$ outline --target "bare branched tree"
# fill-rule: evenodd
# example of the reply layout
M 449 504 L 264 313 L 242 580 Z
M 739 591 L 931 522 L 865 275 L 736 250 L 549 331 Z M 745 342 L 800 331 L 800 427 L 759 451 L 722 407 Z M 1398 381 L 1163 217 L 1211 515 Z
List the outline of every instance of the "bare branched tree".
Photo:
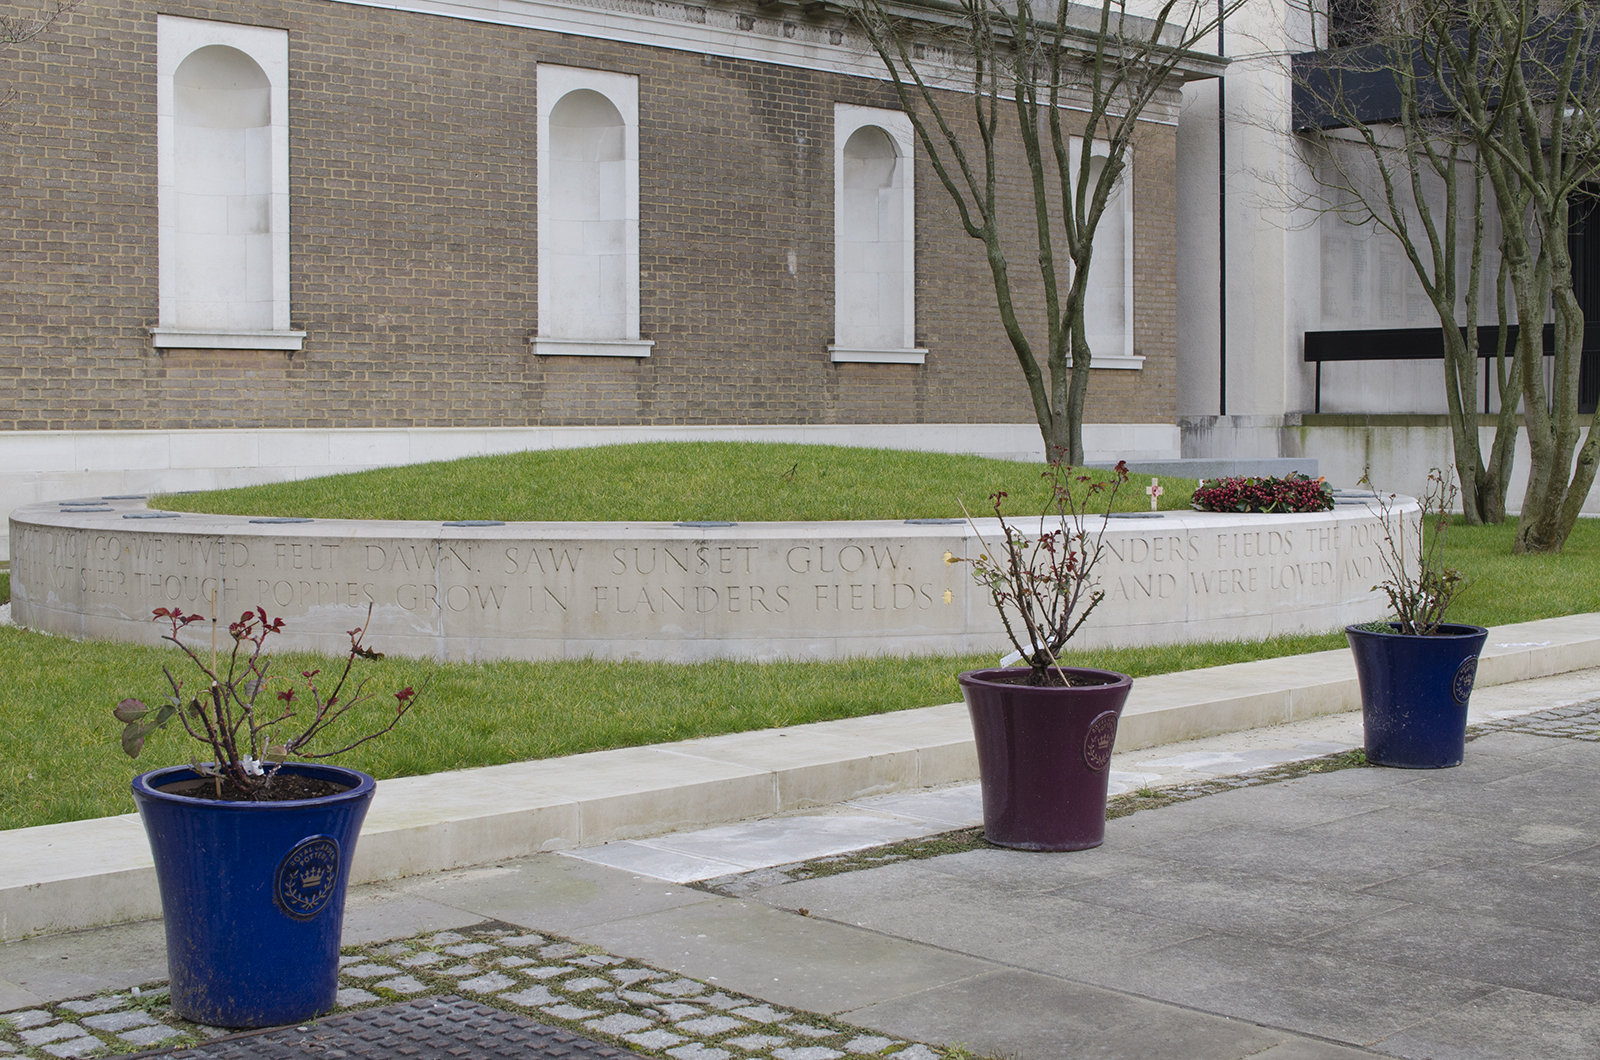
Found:
M 1600 464 L 1600 437 L 1590 431 L 1585 441 L 1577 409 L 1585 318 L 1575 290 L 1568 238 L 1570 212 L 1600 177 L 1600 14 L 1585 0 L 1391 0 L 1388 6 L 1368 12 L 1365 44 L 1326 56 L 1320 74 L 1325 102 L 1349 119 L 1372 109 L 1370 94 L 1393 90 L 1400 102 L 1383 120 L 1341 121 L 1380 173 L 1380 193 L 1361 197 L 1374 219 L 1400 238 L 1444 325 L 1450 405 L 1464 506 L 1486 520 L 1494 515 L 1493 490 L 1506 488 L 1518 401 L 1529 444 L 1530 472 L 1514 544 L 1514 552 L 1559 552 L 1578 517 Z M 1503 293 L 1510 291 L 1520 325 L 1514 357 L 1496 356 L 1503 408 L 1489 464 L 1475 457 L 1475 417 L 1458 414 L 1458 406 L 1475 392 L 1477 305 L 1469 301 L 1478 281 L 1486 208 L 1485 184 L 1500 224 L 1499 323 L 1507 319 Z M 1465 285 L 1451 275 L 1453 239 L 1469 228 L 1473 263 Z M 1442 210 L 1429 208 L 1419 174 L 1429 174 L 1447 189 Z M 1543 325 L 1553 313 L 1552 385 L 1546 386 Z M 1420 239 L 1401 215 L 1416 217 L 1424 233 Z M 1358 97 L 1349 90 L 1356 84 L 1370 95 Z
M 1503 523 L 1518 427 L 1516 412 L 1521 385 L 1513 349 L 1508 362 L 1504 269 L 1498 277 L 1494 382 L 1502 404 L 1487 461 L 1480 443 L 1477 405 L 1485 236 L 1494 208 L 1469 127 L 1439 101 L 1437 57 L 1424 30 L 1437 7 L 1451 0 L 1417 0 L 1398 9 L 1367 6 L 1362 12 L 1360 46 L 1329 53 L 1296 66 L 1302 132 L 1297 142 L 1307 167 L 1327 194 L 1323 203 L 1351 225 L 1370 225 L 1395 238 L 1440 322 L 1443 343 L 1447 406 L 1463 512 L 1469 524 Z M 1374 85 L 1382 102 L 1372 100 Z
M 1571 203 L 1588 192 L 1600 169 L 1600 14 L 1585 0 L 1468 0 L 1465 19 L 1437 20 L 1430 28 L 1441 63 L 1440 89 L 1445 102 L 1467 122 L 1503 219 L 1502 253 L 1520 321 L 1518 365 L 1531 468 L 1513 548 L 1517 552 L 1558 552 L 1571 531 L 1593 484 L 1600 456 L 1600 437 L 1590 430 L 1580 449 L 1579 384 L 1585 317 L 1575 292 L 1568 237 Z M 1542 320 L 1554 309 L 1553 385 L 1547 388 L 1542 363 Z
M 1085 333 L 1085 309 L 1096 231 L 1126 171 L 1141 117 L 1152 102 L 1174 89 L 1184 70 L 1221 67 L 1217 56 L 1197 54 L 1218 23 L 1244 0 L 1202 4 L 1191 0 L 1154 0 L 1142 18 L 1122 0 L 1104 0 L 1097 8 L 1058 1 L 1038 17 L 1030 0 L 923 0 L 891 9 L 886 0 L 860 0 L 855 12 L 872 46 L 884 64 L 938 179 L 951 196 L 966 234 L 984 244 L 1001 320 L 1029 388 L 1047 459 L 1059 453 L 1071 464 L 1083 463 L 1082 421 L 1093 356 Z M 1000 192 L 1008 148 L 1020 143 L 1025 158 L 1032 216 L 1016 218 L 1033 232 L 1047 325 L 1043 343 L 1036 343 L 1025 328 L 1003 241 L 1007 207 Z M 924 49 L 924 41 L 941 27 L 962 76 L 949 79 Z M 1069 107 L 1079 112 L 1077 127 L 1069 131 L 1062 117 Z M 971 107 L 974 121 L 968 128 L 958 112 Z

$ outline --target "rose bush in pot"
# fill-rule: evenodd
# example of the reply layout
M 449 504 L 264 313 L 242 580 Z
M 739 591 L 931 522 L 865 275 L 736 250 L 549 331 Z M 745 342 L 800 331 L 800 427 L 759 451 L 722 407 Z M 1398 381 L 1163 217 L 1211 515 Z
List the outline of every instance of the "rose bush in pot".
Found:
M 225 1027 L 263 1027 L 301 1021 L 329 1010 L 335 1004 L 344 901 L 356 839 L 376 786 L 372 776 L 322 762 L 392 730 L 417 700 L 410 686 L 394 693 L 392 712 L 376 730 L 335 740 L 333 749 L 320 749 L 323 740 L 347 728 L 374 705 L 367 681 L 356 674 L 357 661 L 383 658 L 363 643 L 363 626 L 347 631 L 351 641 L 341 669 L 324 681 L 320 671 L 304 671 L 294 680 L 274 675 L 264 645 L 284 624 L 258 607 L 227 627 L 231 645 L 219 656 L 215 618 L 209 658 L 184 639 L 184 630 L 202 617 L 160 607 L 153 616 L 171 627 L 166 636 L 200 673 L 198 695 L 187 691 L 185 682 L 164 667 L 171 695 L 157 708 L 130 697 L 116 706 L 124 751 L 136 758 L 149 736 L 174 721 L 204 748 L 209 760 L 142 773 L 132 781 L 133 797 L 150 841 L 162 900 L 173 1008 L 179 1016 L 202 1024 Z
M 1111 506 L 1129 476 L 1125 461 L 1101 478 L 1057 461 L 1044 472 L 1052 493 L 1035 530 L 1017 525 L 1004 513 L 1005 492 L 990 497 L 999 525 L 998 539 L 990 543 L 972 522 L 983 548 L 972 563 L 974 578 L 988 591 L 1021 665 L 964 672 L 958 677 L 972 719 L 979 762 L 986 838 L 999 845 L 1030 850 L 1076 850 L 1097 846 L 1103 841 L 1110 758 L 1120 714 L 1132 684 L 1130 676 L 1105 670 L 1059 665 L 1060 652 L 1104 598 L 1095 576 Z
M 1468 705 L 1487 628 L 1444 622 L 1446 611 L 1465 583 L 1459 572 L 1442 563 L 1456 491 L 1454 481 L 1436 468 L 1431 471 L 1416 520 L 1408 520 L 1393 495 L 1378 495 L 1376 506 L 1384 539 L 1380 554 L 1386 578 L 1374 589 L 1388 595 L 1393 618 L 1344 627 L 1355 659 L 1362 701 L 1365 755 L 1371 764 L 1410 768 L 1442 768 L 1460 765 L 1464 758 Z

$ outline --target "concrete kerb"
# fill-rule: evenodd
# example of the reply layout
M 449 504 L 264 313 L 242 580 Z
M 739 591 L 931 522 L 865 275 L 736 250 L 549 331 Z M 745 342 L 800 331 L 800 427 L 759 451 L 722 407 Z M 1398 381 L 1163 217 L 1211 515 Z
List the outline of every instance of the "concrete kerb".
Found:
M 970 727 L 961 703 L 873 716 L 380 782 L 353 865 L 352 882 L 368 882 L 498 861 L 538 852 L 734 821 L 887 792 L 969 781 L 977 777 Z M 135 814 L 15 830 L 0 834 L 7 856 L 0 870 L 0 940 L 160 916 L 159 899 L 144 832 Z M 1348 651 L 1334 651 L 1143 678 L 1136 682 L 1119 730 L 1116 750 L 1121 752 L 1358 709 L 1359 691 Z M 1492 686 L 1600 665 L 1600 614 L 1586 614 L 1494 628 L 1479 664 L 1478 685 Z

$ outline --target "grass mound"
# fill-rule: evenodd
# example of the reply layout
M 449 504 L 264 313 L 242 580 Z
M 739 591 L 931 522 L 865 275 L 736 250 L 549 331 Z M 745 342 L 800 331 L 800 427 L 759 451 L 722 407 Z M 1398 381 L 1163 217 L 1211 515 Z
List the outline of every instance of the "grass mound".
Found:
M 802 521 L 960 518 L 963 504 L 976 517 L 991 515 L 990 494 L 1004 490 L 1008 515 L 1039 513 L 1048 495 L 1040 476 L 1044 465 L 948 454 L 829 446 L 730 442 L 662 442 L 514 453 L 374 470 L 285 483 L 151 498 L 151 506 L 174 511 L 300 518 L 545 521 Z M 1163 479 L 1162 509 L 1188 510 L 1195 480 Z M 1149 510 L 1144 479 L 1133 478 L 1118 496 L 1118 510 Z

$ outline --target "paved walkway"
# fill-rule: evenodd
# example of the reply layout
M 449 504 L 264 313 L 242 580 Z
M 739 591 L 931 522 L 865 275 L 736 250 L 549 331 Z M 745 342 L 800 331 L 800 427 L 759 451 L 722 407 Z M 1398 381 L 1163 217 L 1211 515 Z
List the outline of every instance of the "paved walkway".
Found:
M 1074 1058 L 1330 1060 L 1341 1057 L 1600 1058 L 1600 827 L 1595 811 L 1600 782 L 1600 675 L 1592 671 L 1476 693 L 1479 732 L 1461 768 L 1434 772 L 1357 768 L 1283 752 L 1347 745 L 1352 718 L 1318 719 L 1278 730 L 1154 750 L 1119 771 L 1188 798 L 1114 819 L 1099 850 L 1050 856 L 989 848 L 962 831 L 908 841 L 876 859 L 828 852 L 805 866 L 741 868 L 692 887 L 616 866 L 616 849 L 541 855 L 355 889 L 347 918 L 344 1007 L 390 1009 L 403 998 L 446 1007 L 458 995 L 633 1051 L 680 1060 L 846 1060 L 853 1056 L 929 1060 L 950 1045 L 1029 1060 Z M 144 922 L 0 946 L 0 1006 L 22 1025 L 0 1039 L 41 1058 L 197 1042 L 207 1032 L 169 1019 L 158 988 L 165 974 L 159 922 Z M 650 842 L 732 865 L 753 836 L 726 825 L 720 846 L 704 834 Z M 1263 773 L 1228 774 L 1228 754 L 1247 767 L 1300 756 L 1302 776 L 1260 784 Z M 778 820 L 858 816 L 895 819 L 893 810 L 868 804 Z M 297 1055 L 328 1055 L 313 1027 Z M 959 808 L 960 788 L 927 795 Z M 744 826 L 778 834 L 770 820 Z

